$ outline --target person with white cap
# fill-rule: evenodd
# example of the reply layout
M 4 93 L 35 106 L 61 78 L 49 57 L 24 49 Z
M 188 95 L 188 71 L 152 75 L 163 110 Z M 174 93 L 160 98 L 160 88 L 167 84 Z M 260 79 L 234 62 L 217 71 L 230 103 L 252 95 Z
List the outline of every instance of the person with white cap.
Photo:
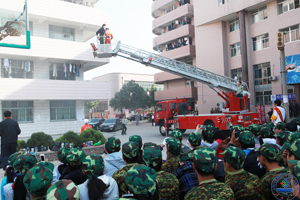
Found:
M 81 133 L 85 130 L 91 128 L 93 127 L 88 124 L 89 120 L 88 119 L 84 119 L 84 124 L 81 128 Z

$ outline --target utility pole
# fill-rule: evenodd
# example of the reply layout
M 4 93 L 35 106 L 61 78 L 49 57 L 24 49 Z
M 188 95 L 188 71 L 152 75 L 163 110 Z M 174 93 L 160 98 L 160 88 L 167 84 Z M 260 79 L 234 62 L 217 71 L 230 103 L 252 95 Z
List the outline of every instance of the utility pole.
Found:
M 284 44 L 284 40 L 283 36 L 284 36 L 283 32 L 279 32 L 278 34 L 277 32 L 277 44 L 278 50 L 280 50 L 281 63 L 280 67 L 281 67 L 282 86 L 283 98 L 283 102 L 286 115 L 285 118 L 287 123 L 290 119 L 289 114 L 289 105 L 288 96 L 287 85 L 287 81 L 286 72 L 287 74 L 285 63 L 285 59 Z

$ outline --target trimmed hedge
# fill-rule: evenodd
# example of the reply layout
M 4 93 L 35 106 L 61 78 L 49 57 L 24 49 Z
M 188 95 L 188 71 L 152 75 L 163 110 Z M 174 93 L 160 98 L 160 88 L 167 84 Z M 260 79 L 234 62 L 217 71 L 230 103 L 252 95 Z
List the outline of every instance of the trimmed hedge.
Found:
M 55 144 L 59 139 L 62 143 L 69 143 L 67 144 L 73 143 L 75 145 L 82 144 L 82 141 L 79 135 L 76 133 L 72 131 L 69 131 L 67 132 L 62 136 L 55 140 Z
M 36 132 L 38 133 L 33 133 L 29 139 L 27 141 L 26 147 L 27 146 L 31 148 L 38 147 L 38 150 L 41 151 L 41 145 L 48 148 L 49 146 L 50 150 L 54 145 L 55 143 L 52 137 L 53 136 L 48 135 L 43 132 Z
M 105 143 L 105 139 L 102 133 L 93 129 L 88 129 L 84 130 L 80 135 L 80 139 L 81 137 L 82 142 L 91 141 L 93 141 L 93 143 L 97 143 L 97 142 L 101 141 L 101 144 L 104 144 Z

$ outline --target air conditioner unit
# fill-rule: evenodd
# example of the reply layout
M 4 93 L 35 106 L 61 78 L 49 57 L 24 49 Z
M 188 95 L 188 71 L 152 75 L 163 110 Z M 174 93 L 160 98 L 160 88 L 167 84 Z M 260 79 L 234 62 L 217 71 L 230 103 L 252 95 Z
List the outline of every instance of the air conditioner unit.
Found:
M 276 81 L 277 80 L 277 76 L 270 76 L 269 79 L 271 81 Z

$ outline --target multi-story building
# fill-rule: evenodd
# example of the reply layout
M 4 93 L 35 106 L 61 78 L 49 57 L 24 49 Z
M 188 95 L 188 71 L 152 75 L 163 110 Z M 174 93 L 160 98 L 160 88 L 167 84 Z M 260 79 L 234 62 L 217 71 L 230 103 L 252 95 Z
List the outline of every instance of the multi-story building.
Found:
M 284 31 L 285 43 L 285 55 L 297 57 L 299 63 L 300 51 L 300 18 L 299 0 L 268 0 L 264 1 L 258 0 L 248 1 L 230 0 L 204 0 L 202 1 L 194 1 L 194 13 L 196 56 L 196 65 L 201 68 L 234 78 L 235 76 L 240 79 L 248 83 L 251 94 L 250 103 L 250 107 L 252 111 L 259 105 L 272 106 L 271 95 L 282 94 L 282 90 L 280 72 L 280 53 L 277 47 L 277 32 Z M 198 89 L 199 109 L 200 113 L 206 113 L 219 102 L 223 101 L 216 93 L 205 85 L 198 83 Z M 300 97 L 300 90 L 299 85 L 289 86 L 289 93 L 295 93 L 298 104 Z
M 28 3 L 31 37 L 31 49 L 23 49 L 0 47 L 0 53 L 1 67 L 0 74 L 0 102 L 1 112 L 8 110 L 12 111 L 12 118 L 18 120 L 22 132 L 20 138 L 28 138 L 32 133 L 42 131 L 47 134 L 56 135 L 62 134 L 70 130 L 78 133 L 83 124 L 84 114 L 84 105 L 85 101 L 104 99 L 110 99 L 109 87 L 109 83 L 88 82 L 84 80 L 83 75 L 85 71 L 89 70 L 108 63 L 109 59 L 94 59 L 88 40 L 95 36 L 95 33 L 103 23 L 107 23 L 108 15 L 104 12 L 95 8 L 80 5 L 58 0 L 30 0 Z M 11 10 L 15 9 L 13 3 L 1 4 L 1 9 Z M 4 63 L 9 63 L 8 69 Z M 82 0 L 81 3 L 87 3 Z
M 194 19 L 194 11 L 193 0 L 154 0 L 152 7 L 152 15 L 154 18 L 152 25 L 152 32 L 158 36 L 153 39 L 153 49 L 159 52 L 163 56 L 190 64 L 194 65 L 196 62 L 195 56 L 196 54 L 195 50 Z M 170 74 L 166 72 L 154 74 L 155 83 L 159 83 L 164 84 L 164 91 L 159 91 L 155 93 L 155 100 L 164 100 L 186 97 L 189 103 L 193 108 L 195 103 L 197 100 L 197 90 L 194 85 L 193 81 L 187 80 L 181 77 Z

